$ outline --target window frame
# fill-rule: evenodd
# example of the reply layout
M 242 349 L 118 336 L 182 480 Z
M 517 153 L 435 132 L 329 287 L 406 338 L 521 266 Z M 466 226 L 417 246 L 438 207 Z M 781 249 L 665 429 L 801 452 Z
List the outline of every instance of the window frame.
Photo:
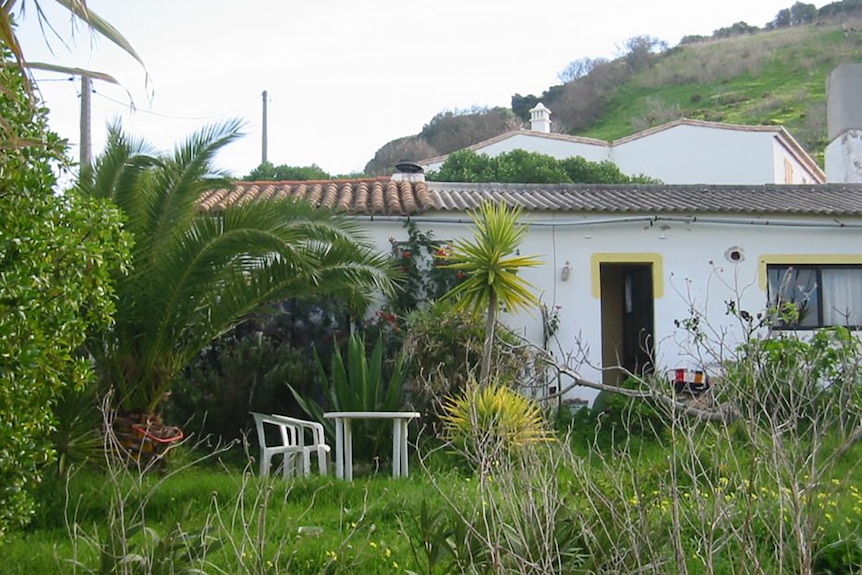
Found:
M 813 271 L 815 275 L 814 290 L 814 297 L 810 300 L 815 303 L 816 320 L 813 325 L 804 325 L 800 323 L 784 323 L 779 319 L 770 323 L 769 328 L 775 330 L 808 331 L 839 325 L 848 329 L 857 331 L 862 329 L 862 323 L 848 324 L 833 324 L 825 322 L 824 293 L 823 272 L 829 270 L 852 270 L 858 272 L 862 281 L 862 264 L 852 263 L 814 263 L 810 262 L 794 263 L 781 261 L 783 262 L 766 262 L 766 292 L 768 309 L 774 310 L 778 302 L 770 290 L 771 283 L 769 279 L 773 272 L 777 272 L 780 277 L 792 269 Z M 858 303 L 862 309 L 862 302 Z

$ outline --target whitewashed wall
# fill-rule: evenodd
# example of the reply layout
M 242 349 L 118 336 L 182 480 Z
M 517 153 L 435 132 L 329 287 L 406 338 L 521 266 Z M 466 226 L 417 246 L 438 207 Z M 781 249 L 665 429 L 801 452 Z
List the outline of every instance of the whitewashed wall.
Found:
M 784 183 L 783 166 L 780 180 L 775 180 L 773 146 L 774 134 L 769 132 L 754 132 L 686 125 L 679 125 L 646 136 L 619 143 L 613 147 L 612 159 L 622 172 L 629 174 L 645 174 L 659 179 L 668 184 L 751 184 Z
M 586 347 L 591 365 L 581 366 L 582 377 L 601 381 L 601 301 L 593 295 L 592 255 L 596 253 L 660 253 L 663 265 L 663 296 L 655 300 L 656 363 L 659 369 L 697 365 L 706 361 L 695 357 L 698 351 L 688 342 L 684 332 L 675 327 L 674 320 L 687 318 L 691 307 L 706 314 L 710 327 L 723 335 L 729 343 L 742 335 L 737 324 L 726 312 L 726 300 L 735 299 L 743 309 L 756 313 L 766 306 L 766 291 L 758 281 L 758 259 L 765 255 L 858 254 L 862 239 L 862 228 L 844 227 L 791 227 L 773 219 L 769 226 L 753 225 L 751 216 L 743 219 L 721 218 L 721 222 L 649 221 L 649 218 L 596 216 L 587 218 L 574 215 L 529 215 L 530 231 L 520 253 L 539 255 L 546 263 L 542 267 L 525 271 L 524 277 L 535 285 L 542 301 L 549 306 L 561 305 L 558 338 L 565 353 L 576 349 L 578 340 Z M 471 236 L 472 229 L 465 214 L 414 218 L 421 230 L 432 230 L 436 239 L 447 240 Z M 382 250 L 389 250 L 389 236 L 404 241 L 407 235 L 401 219 L 376 218 L 372 221 L 365 219 L 370 234 Z M 541 341 L 541 315 L 537 312 L 506 318 L 508 324 L 536 343 Z M 570 398 L 593 399 L 595 392 L 577 387 L 569 394 Z M 744 257 L 738 262 L 732 262 L 725 256 L 730 249 L 737 249 Z M 560 271 L 568 260 L 572 269 L 569 281 L 562 281 Z
M 797 184 L 811 184 L 818 183 L 811 174 L 808 167 L 798 160 L 778 139 L 774 139 L 773 143 L 774 157 L 774 182 L 778 183 Z M 790 164 L 791 170 L 790 179 L 788 182 L 785 164 Z
M 476 152 L 494 156 L 517 149 L 546 154 L 559 159 L 575 156 L 582 156 L 590 161 L 612 160 L 624 173 L 631 175 L 645 174 L 669 184 L 729 184 L 804 183 L 814 181 L 807 167 L 798 161 L 777 139 L 774 132 L 728 129 L 682 124 L 639 137 L 618 141 L 615 145 L 575 141 L 522 132 L 480 148 Z M 792 182 L 786 182 L 785 158 L 793 165 Z M 425 165 L 426 170 L 438 170 L 442 162 Z
M 831 183 L 835 182 L 842 183 L 862 183 L 862 130 L 848 130 L 829 143 L 825 151 L 825 157 L 827 181 Z

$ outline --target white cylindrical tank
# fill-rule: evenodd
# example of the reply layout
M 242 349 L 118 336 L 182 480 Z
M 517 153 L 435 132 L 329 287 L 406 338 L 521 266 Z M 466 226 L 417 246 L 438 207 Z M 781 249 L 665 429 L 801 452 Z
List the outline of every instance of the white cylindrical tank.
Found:
M 827 95 L 827 123 L 829 143 L 825 151 L 825 163 L 827 183 L 862 183 L 862 63 L 852 63 L 839 66 L 829 74 L 826 87 Z

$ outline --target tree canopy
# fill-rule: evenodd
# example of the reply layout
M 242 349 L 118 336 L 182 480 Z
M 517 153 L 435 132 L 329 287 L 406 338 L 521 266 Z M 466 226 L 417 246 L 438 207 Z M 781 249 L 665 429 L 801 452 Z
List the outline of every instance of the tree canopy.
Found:
M 580 156 L 559 160 L 549 155 L 521 150 L 515 150 L 492 157 L 484 153 L 478 154 L 471 150 L 461 150 L 450 154 L 439 170 L 428 172 L 427 180 L 454 182 L 535 183 L 659 183 L 658 180 L 643 175 L 631 176 L 622 173 L 616 165 L 609 161 L 591 162 Z
M 315 164 L 308 166 L 292 166 L 285 164 L 276 166 L 269 162 L 264 162 L 257 167 L 249 174 L 241 179 L 245 181 L 297 181 L 320 180 L 332 179 L 331 175 Z

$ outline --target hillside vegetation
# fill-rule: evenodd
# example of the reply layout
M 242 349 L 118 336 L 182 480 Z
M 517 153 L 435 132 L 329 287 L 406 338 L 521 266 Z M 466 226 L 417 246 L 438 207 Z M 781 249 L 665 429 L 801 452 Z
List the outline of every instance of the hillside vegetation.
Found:
M 852 2 L 854 11 L 822 16 L 811 23 L 761 29 L 742 23 L 717 30 L 711 38 L 688 37 L 679 45 L 668 49 L 658 38 L 638 37 L 626 41 L 626 52 L 613 61 L 581 59 L 589 64 L 581 75 L 561 85 L 551 87 L 539 96 L 512 96 L 513 109 L 498 108 L 443 112 L 434 117 L 419 134 L 394 140 L 383 146 L 365 168 L 368 174 L 387 174 L 400 159 L 423 159 L 448 153 L 516 128 L 526 128 L 525 111 L 539 100 L 552 110 L 553 131 L 612 140 L 682 117 L 712 121 L 752 125 L 782 125 L 821 163 L 826 142 L 826 81 L 830 72 L 840 64 L 862 60 L 862 14 Z

